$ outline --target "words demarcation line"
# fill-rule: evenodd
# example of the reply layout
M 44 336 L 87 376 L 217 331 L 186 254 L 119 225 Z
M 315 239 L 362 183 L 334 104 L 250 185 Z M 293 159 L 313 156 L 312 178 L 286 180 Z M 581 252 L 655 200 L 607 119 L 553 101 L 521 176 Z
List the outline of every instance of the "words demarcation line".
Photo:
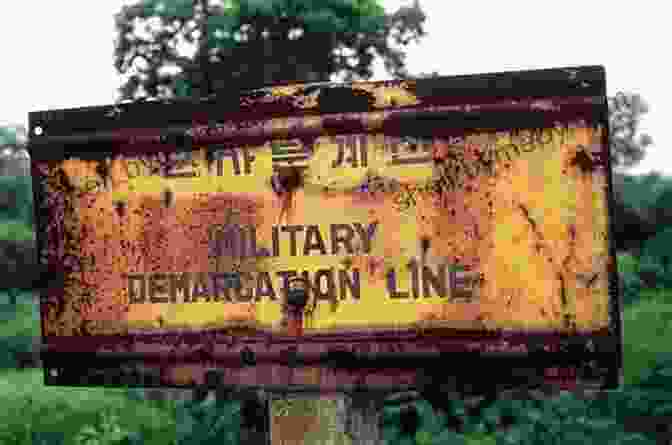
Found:
M 264 298 L 274 301 L 289 289 L 292 279 L 300 276 L 308 283 L 312 283 L 310 289 L 315 295 L 315 300 L 333 301 L 339 298 L 343 301 L 348 296 L 359 301 L 361 293 L 360 269 L 352 267 L 339 269 L 329 267 L 312 272 L 291 270 L 276 271 L 272 274 L 266 271 L 246 272 L 223 272 L 127 274 L 129 299 L 132 304 L 147 302 L 158 303 L 177 303 L 178 292 L 185 302 L 196 302 L 201 296 L 208 301 L 238 302 L 259 301 Z M 318 225 L 308 225 L 274 226 L 271 231 L 272 246 L 270 250 L 257 248 L 256 229 L 252 226 L 238 226 L 218 227 L 210 231 L 211 256 L 231 258 L 297 256 L 370 254 L 378 222 L 365 225 L 359 223 L 330 225 L 328 234 L 322 234 Z M 479 278 L 465 276 L 446 264 L 433 269 L 427 266 L 420 267 L 418 260 L 411 260 L 407 266 L 411 285 L 408 291 L 400 289 L 398 285 L 398 272 L 389 268 L 386 275 L 388 298 L 427 298 L 437 295 L 442 298 L 464 294 L 463 284 L 468 288 L 475 285 Z M 287 234 L 285 244 L 289 244 L 289 253 L 281 249 L 281 234 Z M 302 249 L 299 245 L 297 235 L 301 232 L 305 233 Z M 248 284 L 244 290 L 241 278 Z M 329 250 L 325 239 L 331 241 Z M 359 243 L 353 243 L 356 236 Z

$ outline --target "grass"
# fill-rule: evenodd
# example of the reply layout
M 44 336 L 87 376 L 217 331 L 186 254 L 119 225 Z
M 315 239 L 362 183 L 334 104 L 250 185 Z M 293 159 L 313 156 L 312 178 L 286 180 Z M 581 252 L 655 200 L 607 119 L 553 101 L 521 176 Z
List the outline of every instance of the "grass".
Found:
M 0 240 L 11 240 L 22 241 L 35 240 L 35 234 L 33 226 L 28 225 L 21 221 L 9 220 L 2 220 L 0 223 Z
M 19 293 L 17 297 L 17 305 L 13 306 L 6 303 L 9 299 L 7 294 L 0 291 L 0 301 L 5 304 L 0 304 L 0 338 L 17 337 L 17 336 L 26 337 L 40 336 L 39 312 L 36 304 L 31 301 L 32 294 L 25 292 Z
M 648 375 L 651 368 L 659 354 L 671 352 L 670 339 L 672 339 L 672 290 L 642 291 L 642 299 L 624 310 L 623 319 L 624 384 L 635 384 Z
M 120 426 L 126 431 L 141 431 L 149 444 L 169 444 L 175 435 L 175 423 L 173 415 L 150 404 L 129 400 L 124 389 L 44 387 L 42 369 L 25 371 L 6 370 L 0 376 L 0 402 L 5 409 L 0 409 L 0 434 L 2 434 L 2 443 L 9 443 L 8 439 L 29 438 L 31 431 L 63 433 L 66 445 L 72 442 L 85 425 L 98 425 L 100 413 L 108 412 L 120 415 Z M 31 443 L 28 439 L 25 444 Z
M 0 443 L 33 444 L 32 432 L 52 432 L 63 435 L 65 444 L 75 443 L 74 439 L 86 425 L 94 426 L 100 424 L 100 414 L 107 413 L 119 415 L 119 424 L 123 430 L 143 433 L 144 437 L 148 438 L 147 444 L 168 445 L 175 436 L 175 415 L 170 409 L 160 408 L 158 403 L 129 399 L 125 388 L 88 388 L 48 387 L 43 385 L 43 373 L 42 369 L 18 370 L 0 368 Z M 3 347 L 30 342 L 31 337 L 39 335 L 39 315 L 36 304 L 32 302 L 31 294 L 19 295 L 17 306 L 0 305 L 0 342 Z

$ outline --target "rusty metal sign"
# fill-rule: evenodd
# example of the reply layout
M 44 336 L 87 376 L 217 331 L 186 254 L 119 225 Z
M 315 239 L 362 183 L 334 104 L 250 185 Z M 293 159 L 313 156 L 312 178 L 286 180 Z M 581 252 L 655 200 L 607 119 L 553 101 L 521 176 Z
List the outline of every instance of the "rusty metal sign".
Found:
M 132 104 L 30 113 L 32 171 L 36 193 L 40 265 L 45 269 L 41 308 L 47 384 L 113 384 L 187 386 L 215 379 L 221 384 L 270 387 L 303 387 L 326 391 L 353 386 L 373 387 L 412 385 L 418 361 L 408 370 L 408 357 L 430 361 L 442 356 L 497 354 L 529 362 L 531 355 L 549 360 L 543 375 L 570 385 L 589 383 L 614 387 L 620 376 L 620 318 L 615 283 L 615 257 L 610 238 L 611 182 L 604 72 L 599 66 L 466 77 L 362 83 L 278 86 L 216 101 Z M 74 356 L 90 364 L 86 376 L 74 368 Z

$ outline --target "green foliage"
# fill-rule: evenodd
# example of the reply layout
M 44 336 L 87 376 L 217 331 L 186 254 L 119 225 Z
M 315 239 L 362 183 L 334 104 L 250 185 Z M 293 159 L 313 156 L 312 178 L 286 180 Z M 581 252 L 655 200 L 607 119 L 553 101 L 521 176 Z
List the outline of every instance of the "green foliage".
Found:
M 35 240 L 35 233 L 34 228 L 27 224 L 26 223 L 14 220 L 15 221 L 0 221 L 0 240 L 5 240 L 24 241 Z
M 175 445 L 189 445 L 193 444 L 214 445 L 238 445 L 240 438 L 241 408 L 240 402 L 232 400 L 206 400 L 200 402 L 194 401 L 183 403 L 178 405 L 176 421 L 176 440 Z
M 85 425 L 75 437 L 74 441 L 75 445 L 113 445 L 118 443 L 123 439 L 128 436 L 128 432 L 123 430 L 119 424 L 119 416 L 113 412 L 105 411 L 100 416 L 96 425 Z
M 667 187 L 663 192 L 659 194 L 652 205 L 652 210 L 651 212 L 657 223 L 663 225 L 672 225 L 672 187 Z
M 0 224 L 15 222 L 20 222 L 32 227 L 34 218 L 33 209 L 32 177 L 28 176 L 0 176 Z
M 0 305 L 0 324 L 1 328 L 0 335 L 0 369 L 6 369 L 13 368 L 17 365 L 13 353 L 16 352 L 30 352 L 34 346 L 34 339 L 40 335 L 39 320 L 39 313 L 36 307 L 30 300 L 31 295 L 22 295 L 18 298 L 19 304 L 15 305 Z M 7 298 L 3 295 L 1 298 Z
M 672 276 L 669 265 L 665 266 L 660 255 L 666 253 L 665 245 L 669 245 L 667 240 L 672 241 L 672 231 L 667 229 L 646 244 L 645 248 L 641 255 L 637 258 L 629 254 L 618 254 L 617 259 L 620 291 L 625 305 L 630 305 L 640 300 L 645 289 L 656 289 L 660 290 L 672 288 Z
M 660 289 L 672 286 L 672 278 L 661 263 L 661 258 L 656 257 L 644 252 L 644 253 L 639 262 L 638 275 L 642 281 L 645 288 L 654 289 Z
M 475 410 L 463 400 L 450 400 L 447 413 L 439 415 L 423 400 L 404 403 L 404 410 L 399 406 L 386 407 L 384 413 L 383 437 L 387 443 L 413 443 L 417 445 L 452 444 L 537 444 L 541 445 L 575 443 L 632 444 L 653 445 L 659 437 L 655 427 L 638 427 L 635 418 L 658 419 L 663 425 L 672 413 L 672 353 L 660 355 L 649 376 L 641 381 L 639 385 L 625 387 L 616 391 L 605 392 L 593 400 L 580 398 L 569 392 L 562 392 L 557 396 L 539 400 L 530 398 L 499 398 L 493 402 L 481 401 L 481 410 Z M 401 414 L 411 404 L 419 417 L 416 430 L 406 433 L 399 425 Z M 460 421 L 448 422 L 449 417 Z
M 423 25 L 425 17 L 419 8 L 401 8 L 397 13 L 387 16 L 378 0 L 341 1 L 283 0 L 233 0 L 225 6 L 213 1 L 194 2 L 183 0 L 138 0 L 137 4 L 124 6 L 116 17 L 117 36 L 115 51 L 115 67 L 121 75 L 131 74 L 120 89 L 122 99 L 146 97 L 198 96 L 223 93 L 240 88 L 258 88 L 271 83 L 329 81 L 332 75 L 339 75 L 347 79 L 364 79 L 372 77 L 373 51 L 382 59 L 387 70 L 397 77 L 407 76 L 403 52 L 389 44 L 390 37 L 399 45 L 406 45 L 424 35 Z M 189 44 L 195 51 L 191 54 L 181 51 L 182 42 Z M 154 32 L 140 34 L 148 25 Z M 347 49 L 339 55 L 334 51 L 341 48 Z M 201 11 L 201 5 L 206 5 L 206 11 Z
M 619 173 L 613 173 L 614 211 L 613 219 L 615 226 L 614 239 L 617 250 L 628 250 L 640 248 L 644 242 L 657 234 L 661 229 L 669 227 L 670 223 L 666 222 L 665 215 L 670 207 L 670 190 L 672 190 L 672 178 L 668 176 L 663 176 L 655 171 L 647 175 L 636 176 Z
M 612 175 L 614 190 L 619 196 L 624 204 L 631 208 L 636 210 L 641 216 L 652 221 L 655 216 L 652 211 L 656 206 L 657 202 L 664 192 L 672 187 L 672 177 L 663 175 L 657 172 L 652 172 L 645 175 L 630 175 L 616 172 Z
M 21 126 L 0 126 L 0 149 L 4 146 L 12 146 L 16 147 L 25 144 L 25 129 Z
M 581 400 L 569 393 L 563 393 L 559 396 L 540 402 L 529 400 L 499 399 L 484 410 L 481 416 L 468 416 L 462 403 L 456 402 L 453 406 L 452 414 L 462 419 L 465 427 L 462 432 L 445 425 L 436 433 L 425 428 L 424 419 L 412 436 L 404 435 L 390 426 L 384 428 L 384 438 L 391 443 L 413 443 L 417 445 L 442 444 L 541 444 L 590 443 L 621 444 L 629 443 L 648 444 L 655 444 L 655 437 L 641 433 L 635 434 L 624 431 L 621 421 L 613 417 L 613 409 L 608 413 L 593 408 L 592 403 Z M 645 409 L 636 409 L 634 401 L 643 399 L 634 393 L 625 396 L 629 410 L 622 415 L 652 411 L 649 398 Z M 666 411 L 667 405 L 661 404 L 660 411 Z M 505 425 L 502 420 L 507 416 L 509 424 Z
M 76 438 L 104 443 L 104 439 L 116 444 L 169 445 L 175 436 L 174 414 L 159 410 L 146 403 L 132 402 L 125 398 L 123 390 L 114 388 L 88 388 L 44 387 L 42 370 L 26 370 L 24 371 L 5 371 L 0 374 L 0 444 L 14 444 L 75 445 Z M 115 434 L 116 438 L 121 437 L 121 441 L 113 441 Z M 121 430 L 124 434 L 114 433 Z
M 639 131 L 642 115 L 648 113 L 649 107 L 640 95 L 629 93 L 619 93 L 608 99 L 609 111 L 609 121 L 611 148 L 612 164 L 617 167 L 626 168 L 632 167 L 641 161 L 645 155 L 646 148 L 653 143 L 652 138 L 646 134 L 640 134 Z
M 639 300 L 644 284 L 638 274 L 639 268 L 638 263 L 632 255 L 623 254 L 617 256 L 617 261 L 619 277 L 619 283 L 622 299 L 625 305 L 629 305 Z
M 625 307 L 623 315 L 623 329 L 624 375 L 626 384 L 635 384 L 640 383 L 642 379 L 647 377 L 649 372 L 665 353 L 670 351 L 669 339 L 672 334 L 672 307 L 670 303 L 670 290 L 649 290 L 642 292 L 642 296 L 635 304 Z
M 668 225 L 667 227 L 662 227 L 660 231 L 655 236 L 644 243 L 642 252 L 643 256 L 648 257 L 665 268 L 669 268 L 670 263 L 672 260 L 672 225 Z M 660 283 L 663 287 L 668 283 L 664 281 Z

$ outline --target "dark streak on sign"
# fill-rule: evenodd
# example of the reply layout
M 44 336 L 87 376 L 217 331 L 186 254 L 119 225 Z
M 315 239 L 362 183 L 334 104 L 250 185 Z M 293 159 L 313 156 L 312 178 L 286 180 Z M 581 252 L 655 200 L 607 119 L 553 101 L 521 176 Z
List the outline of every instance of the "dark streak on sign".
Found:
M 560 285 L 560 296 L 563 307 L 567 305 L 568 304 L 566 291 L 566 287 L 565 280 L 562 274 L 558 272 L 557 275 Z
M 531 217 L 528 209 L 523 204 L 519 203 L 518 205 L 521 210 L 523 213 L 526 220 L 527 220 L 535 234 L 540 235 L 538 232 L 536 222 Z

